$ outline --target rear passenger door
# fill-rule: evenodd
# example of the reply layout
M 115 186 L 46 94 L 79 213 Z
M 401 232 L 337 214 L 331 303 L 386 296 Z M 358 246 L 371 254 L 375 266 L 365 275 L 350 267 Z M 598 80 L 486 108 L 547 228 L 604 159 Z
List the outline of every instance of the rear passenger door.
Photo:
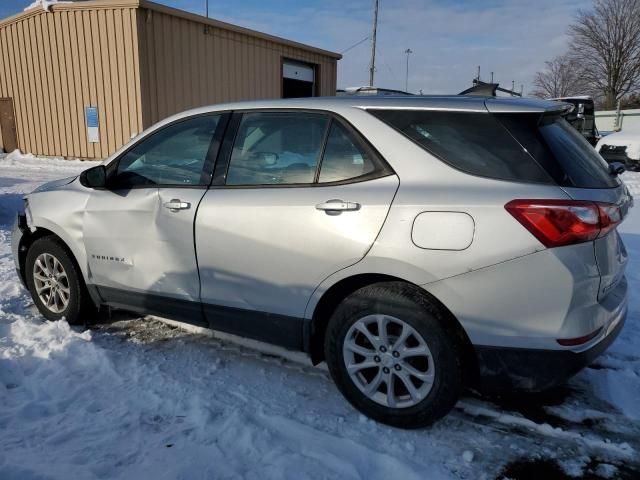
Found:
M 302 317 L 308 300 L 313 291 L 327 276 L 360 260 L 370 248 L 382 226 L 399 183 L 398 178 L 367 142 L 346 122 L 329 114 L 300 111 L 251 112 L 235 113 L 216 166 L 213 185 L 203 197 L 196 220 L 196 244 L 201 282 L 201 298 L 211 327 L 262 339 L 294 348 L 299 348 L 298 325 L 277 316 Z M 268 338 L 270 326 L 275 327 L 272 338 Z M 245 317 L 242 311 L 254 313 Z M 260 324 L 260 319 L 273 324 Z

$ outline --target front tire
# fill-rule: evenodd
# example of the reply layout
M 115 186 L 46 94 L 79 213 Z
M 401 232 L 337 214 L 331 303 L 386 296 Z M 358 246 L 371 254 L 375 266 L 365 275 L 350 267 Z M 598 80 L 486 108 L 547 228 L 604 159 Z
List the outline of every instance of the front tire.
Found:
M 81 273 L 67 250 L 55 237 L 48 236 L 36 240 L 28 250 L 25 265 L 25 274 L 27 285 L 33 300 L 40 313 L 49 320 L 56 321 L 64 318 L 71 325 L 82 324 L 88 315 L 96 311 L 90 299 L 82 278 Z
M 401 428 L 420 428 L 430 425 L 450 412 L 460 396 L 463 386 L 462 363 L 462 349 L 454 335 L 446 329 L 446 320 L 438 308 L 434 306 L 418 288 L 401 282 L 385 282 L 361 288 L 345 299 L 334 312 L 329 322 L 325 339 L 325 356 L 331 375 L 340 391 L 353 406 L 366 415 L 382 423 Z

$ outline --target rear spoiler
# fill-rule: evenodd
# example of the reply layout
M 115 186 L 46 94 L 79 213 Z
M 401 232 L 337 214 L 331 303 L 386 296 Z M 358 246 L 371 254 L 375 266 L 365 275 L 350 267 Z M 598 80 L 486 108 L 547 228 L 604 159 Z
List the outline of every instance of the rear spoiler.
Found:
M 565 115 L 571 112 L 575 107 L 571 104 L 562 102 L 546 100 L 545 101 L 537 100 L 518 99 L 517 101 L 508 98 L 497 97 L 493 98 L 489 98 L 485 100 L 485 106 L 490 113 L 537 113 L 546 114 Z

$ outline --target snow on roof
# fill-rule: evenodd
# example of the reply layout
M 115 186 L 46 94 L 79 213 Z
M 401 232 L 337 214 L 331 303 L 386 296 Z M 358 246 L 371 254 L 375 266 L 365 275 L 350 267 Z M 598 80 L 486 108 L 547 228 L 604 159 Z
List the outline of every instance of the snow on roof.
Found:
M 26 11 L 38 8 L 42 8 L 43 10 L 48 12 L 51 6 L 56 4 L 73 3 L 69 0 L 36 0 L 23 10 Z

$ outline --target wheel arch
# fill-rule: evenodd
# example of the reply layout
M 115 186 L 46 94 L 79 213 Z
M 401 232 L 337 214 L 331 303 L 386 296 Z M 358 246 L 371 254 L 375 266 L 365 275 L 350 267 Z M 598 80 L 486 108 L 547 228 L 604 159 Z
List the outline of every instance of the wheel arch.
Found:
M 61 239 L 50 230 L 43 228 L 36 228 L 33 230 L 29 229 L 25 229 L 20 240 L 18 251 L 18 255 L 19 271 L 23 284 L 27 285 L 26 274 L 26 258 L 29 249 L 34 242 L 39 239 L 48 236 L 52 236 L 56 237 L 64 244 Z
M 327 326 L 331 316 L 341 301 L 358 289 L 381 282 L 400 282 L 406 285 L 427 300 L 441 312 L 446 323 L 445 328 L 457 338 L 463 349 L 463 361 L 466 384 L 474 384 L 478 378 L 478 363 L 476 353 L 466 332 L 454 314 L 438 299 L 425 289 L 407 280 L 390 275 L 375 273 L 362 273 L 344 278 L 334 284 L 323 293 L 315 307 L 305 335 L 305 350 L 309 353 L 312 363 L 316 365 L 324 360 L 324 343 Z
M 53 237 L 66 250 L 75 266 L 81 274 L 81 279 L 86 287 L 88 287 L 87 276 L 85 271 L 79 262 L 77 256 L 67 242 L 59 235 L 55 232 L 45 227 L 33 227 L 24 231 L 19 244 L 18 252 L 19 272 L 24 285 L 27 285 L 26 272 L 26 261 L 28 250 L 35 241 L 45 237 Z M 90 288 L 87 289 L 93 302 L 98 306 L 100 303 L 100 297 Z

